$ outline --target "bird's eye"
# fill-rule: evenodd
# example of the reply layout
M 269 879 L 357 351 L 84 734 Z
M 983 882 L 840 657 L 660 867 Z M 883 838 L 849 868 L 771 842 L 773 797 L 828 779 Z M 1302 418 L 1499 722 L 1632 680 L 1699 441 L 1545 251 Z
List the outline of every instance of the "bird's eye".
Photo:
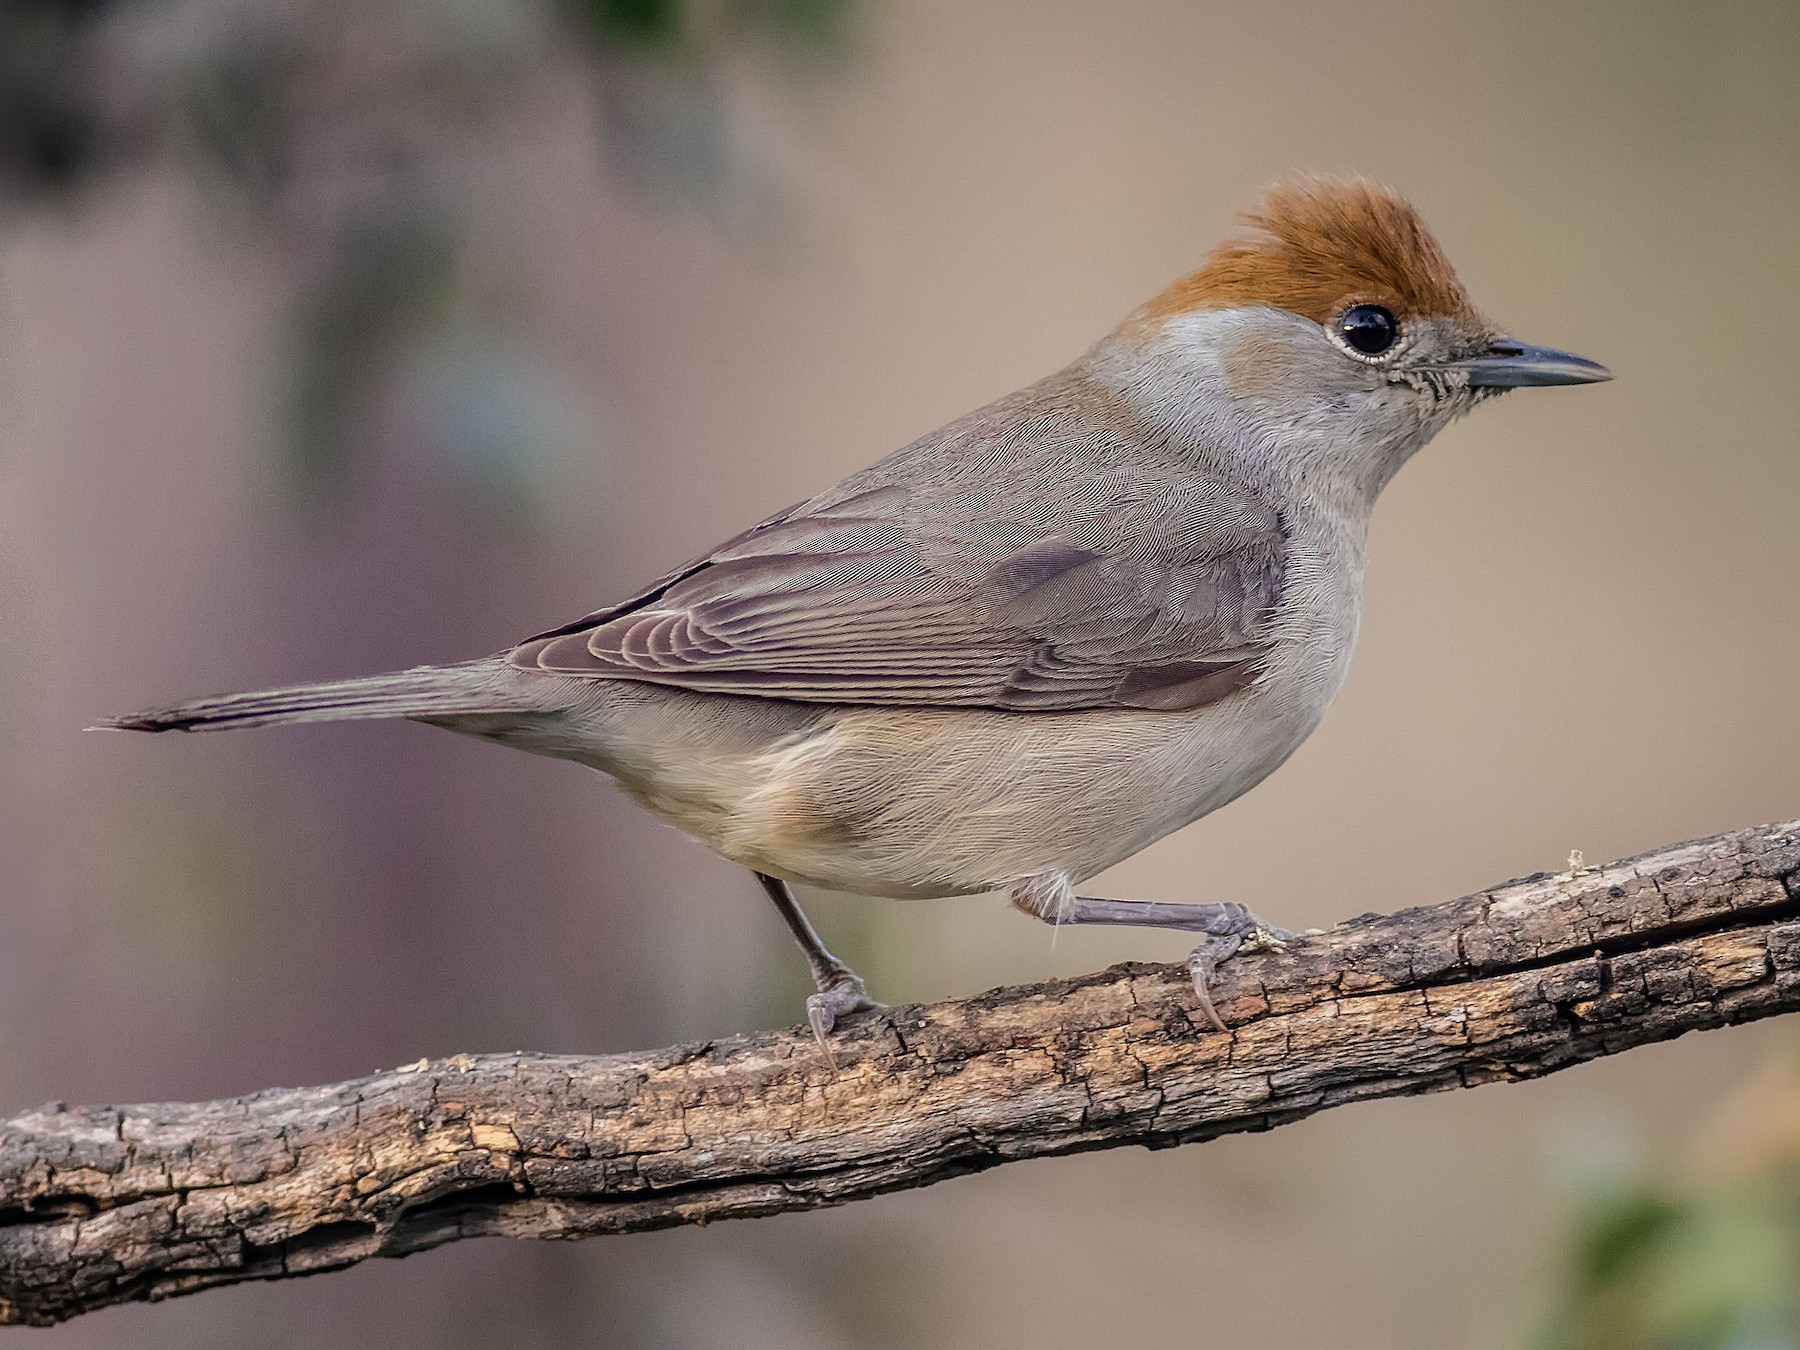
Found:
M 1371 304 L 1359 304 L 1347 310 L 1340 321 L 1340 330 L 1345 341 L 1356 351 L 1365 355 L 1374 356 L 1385 352 L 1392 347 L 1398 336 L 1398 324 L 1392 313 L 1383 306 Z

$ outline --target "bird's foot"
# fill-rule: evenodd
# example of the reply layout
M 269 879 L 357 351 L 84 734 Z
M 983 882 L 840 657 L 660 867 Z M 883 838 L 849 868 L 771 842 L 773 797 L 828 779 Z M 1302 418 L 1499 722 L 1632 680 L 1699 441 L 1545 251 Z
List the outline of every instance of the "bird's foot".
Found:
M 1190 954 L 1188 964 L 1196 996 L 1203 1012 L 1215 1030 L 1224 1033 L 1227 1028 L 1217 1011 L 1210 995 L 1210 984 L 1219 965 L 1237 953 L 1281 952 L 1295 935 L 1287 930 L 1267 925 L 1242 906 L 1232 906 L 1242 917 L 1234 921 L 1234 930 L 1209 935 Z
M 840 1018 L 860 1012 L 880 1009 L 884 1006 L 869 998 L 863 979 L 847 967 L 841 966 L 826 979 L 821 980 L 819 990 L 806 999 L 807 1020 L 821 1048 L 834 1068 L 836 1063 L 828 1038 L 836 1027 Z

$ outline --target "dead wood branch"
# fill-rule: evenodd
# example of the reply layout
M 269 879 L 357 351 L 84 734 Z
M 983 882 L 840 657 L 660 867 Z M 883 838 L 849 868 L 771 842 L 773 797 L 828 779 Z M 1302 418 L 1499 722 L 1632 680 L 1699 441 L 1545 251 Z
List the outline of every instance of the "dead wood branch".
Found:
M 839 1036 L 835 1070 L 804 1032 L 783 1031 L 616 1056 L 467 1055 L 323 1087 L 270 1090 L 219 1102 L 30 1111 L 0 1126 L 0 1322 L 48 1324 L 119 1301 L 162 1298 L 231 1282 L 305 1275 L 474 1236 L 571 1238 L 838 1204 L 1026 1158 L 1128 1144 L 1163 1146 L 1277 1126 L 1349 1101 L 1533 1077 L 1639 1045 L 1800 1008 L 1800 820 L 1683 844 L 1576 875 L 1538 876 L 1443 904 L 1359 920 L 1222 968 L 1216 997 L 1230 1034 L 1208 1029 L 1181 968 L 1130 964 L 1084 977 L 859 1017 Z

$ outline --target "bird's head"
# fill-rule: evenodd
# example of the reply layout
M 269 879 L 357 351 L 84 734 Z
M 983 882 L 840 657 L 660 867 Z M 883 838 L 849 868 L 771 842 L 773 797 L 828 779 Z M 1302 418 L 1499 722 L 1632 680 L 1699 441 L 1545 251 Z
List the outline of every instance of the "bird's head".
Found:
M 1612 378 L 1607 368 L 1580 356 L 1515 340 L 1479 312 L 1418 212 L 1397 194 L 1362 180 L 1310 180 L 1275 188 L 1245 220 L 1250 229 L 1216 247 L 1198 270 L 1179 280 L 1133 314 L 1114 336 L 1115 351 L 1130 352 L 1139 396 L 1188 421 L 1239 418 L 1276 453 L 1303 461 L 1310 475 L 1323 459 L 1341 465 L 1376 490 L 1443 425 L 1483 400 L 1513 388 L 1594 382 Z

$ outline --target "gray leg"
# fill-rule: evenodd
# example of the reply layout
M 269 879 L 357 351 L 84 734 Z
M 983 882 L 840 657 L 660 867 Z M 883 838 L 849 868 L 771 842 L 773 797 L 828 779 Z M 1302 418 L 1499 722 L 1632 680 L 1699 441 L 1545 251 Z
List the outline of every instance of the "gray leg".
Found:
M 830 953 L 798 905 L 790 887 L 784 880 L 757 871 L 757 877 L 806 955 L 817 992 L 806 1000 L 807 1020 L 820 1044 L 831 1057 L 826 1037 L 834 1028 L 839 1017 L 880 1007 L 867 996 L 863 980 L 847 965 Z
M 1013 889 L 1011 902 L 1021 910 L 1053 925 L 1066 923 L 1168 928 L 1207 935 L 1191 954 L 1188 962 L 1199 1004 L 1216 1030 L 1226 1030 L 1210 998 L 1209 984 L 1218 965 L 1240 950 L 1278 950 L 1295 935 L 1265 923 L 1244 905 L 1233 902 L 1191 904 L 1156 902 L 1134 902 L 1076 896 L 1066 881 L 1036 878 Z

